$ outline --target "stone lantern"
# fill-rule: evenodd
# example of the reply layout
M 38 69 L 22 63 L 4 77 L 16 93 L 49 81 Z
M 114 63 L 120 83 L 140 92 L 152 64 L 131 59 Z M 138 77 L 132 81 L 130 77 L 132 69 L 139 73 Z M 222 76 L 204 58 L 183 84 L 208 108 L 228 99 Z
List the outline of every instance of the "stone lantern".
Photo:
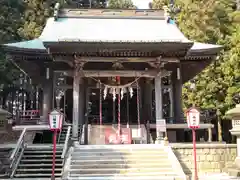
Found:
M 236 107 L 228 111 L 227 111 L 226 115 L 227 117 L 232 119 L 232 129 L 230 130 L 231 134 L 237 137 L 237 156 L 235 161 L 235 165 L 240 169 L 240 104 L 237 104 Z

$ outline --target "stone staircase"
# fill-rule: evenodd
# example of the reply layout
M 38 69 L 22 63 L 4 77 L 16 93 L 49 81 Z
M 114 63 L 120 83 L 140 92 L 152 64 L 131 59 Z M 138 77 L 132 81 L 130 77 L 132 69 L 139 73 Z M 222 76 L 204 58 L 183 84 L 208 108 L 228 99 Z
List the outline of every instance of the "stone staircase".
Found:
M 53 154 L 52 147 L 48 146 L 28 146 L 24 151 L 23 155 L 18 166 L 16 171 L 14 175 L 14 179 L 35 179 L 37 178 L 42 179 L 46 178 L 50 179 L 51 178 L 52 170 L 52 156 Z M 62 147 L 58 146 L 57 147 L 56 158 L 55 177 L 58 178 L 62 176 L 63 163 L 63 159 L 61 157 L 62 151 Z
M 76 145 L 71 155 L 71 159 L 69 164 L 68 175 L 69 180 L 111 180 L 119 180 L 117 179 L 125 180 L 129 179 L 144 180 L 182 180 L 186 179 L 185 174 L 184 174 L 180 165 L 174 154 L 170 152 L 171 148 L 162 145 L 148 144 L 134 144 L 130 145 L 86 145 L 82 146 L 80 145 Z M 173 155 L 175 157 L 170 157 Z
M 66 124 L 68 125 L 63 125 L 62 130 L 58 135 L 58 139 L 57 140 L 58 144 L 64 144 L 65 141 L 68 128 L 68 126 L 71 126 L 71 124 Z M 82 126 L 79 126 L 78 133 L 80 135 L 82 130 L 81 127 Z M 70 137 L 72 137 L 72 130 L 71 128 Z
M 13 149 L 11 148 L 1 148 L 0 151 L 0 179 L 5 178 L 6 178 L 9 176 L 10 168 L 9 170 L 10 165 L 9 158 L 11 153 Z

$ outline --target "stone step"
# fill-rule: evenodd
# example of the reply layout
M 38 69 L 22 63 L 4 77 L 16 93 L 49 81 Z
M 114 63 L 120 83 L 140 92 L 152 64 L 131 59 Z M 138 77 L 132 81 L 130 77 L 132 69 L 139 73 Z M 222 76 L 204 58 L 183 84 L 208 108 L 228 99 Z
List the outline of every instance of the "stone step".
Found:
M 32 155 L 25 155 L 24 154 L 23 159 L 40 159 L 38 158 L 43 159 L 52 159 L 53 155 L 39 154 L 36 154 Z M 61 158 L 61 154 L 56 154 L 56 158 Z
M 11 178 L 11 180 L 49 180 L 52 178 L 46 177 L 35 177 L 33 178 L 29 177 L 31 178 L 25 177 L 21 178 L 23 177 L 18 177 L 16 178 Z M 54 180 L 62 180 L 61 176 L 60 178 L 61 175 L 58 175 L 57 178 L 56 176 Z
M 21 159 L 20 162 L 22 164 L 42 164 L 40 163 L 48 164 L 52 164 L 52 159 L 43 159 L 45 160 L 41 159 Z M 63 162 L 63 160 L 61 159 L 56 159 L 56 163 L 60 163 L 59 164 Z
M 139 173 L 135 172 L 130 172 L 122 174 L 117 173 L 117 174 L 108 173 L 102 174 L 104 173 L 97 174 L 99 173 L 93 174 L 88 174 L 82 173 L 82 174 L 74 172 L 70 172 L 70 177 L 119 177 L 117 176 L 123 177 L 123 176 L 135 178 L 137 177 L 138 178 L 143 176 L 147 176 L 151 178 L 148 179 L 151 180 L 153 176 L 154 177 L 160 177 L 158 176 L 162 177 L 164 176 L 168 177 L 170 176 L 175 177 L 179 176 L 173 172 L 137 172 Z
M 98 159 L 92 158 L 94 159 L 77 159 L 79 160 L 73 159 L 71 160 L 71 164 L 91 164 L 95 162 L 100 163 L 110 163 L 108 164 L 124 163 L 128 164 L 129 163 L 140 163 L 153 162 L 155 163 L 160 162 L 165 163 L 169 161 L 167 160 L 161 160 L 161 161 L 158 159 L 152 159 L 151 161 L 148 159 L 137 159 L 139 158 L 131 159 L 114 159 L 116 158 L 112 159 Z
M 107 150 L 97 151 L 99 152 L 95 151 L 76 151 L 76 149 L 73 153 L 74 156 L 74 154 L 78 155 L 87 156 L 91 155 L 96 156 L 107 155 L 105 154 L 110 155 L 110 154 L 113 155 L 125 155 L 129 154 L 142 155 L 166 155 L 167 153 L 163 151 L 128 151 L 124 150 L 122 151 L 118 151 L 114 150 L 116 151 Z
M 43 174 L 52 172 L 52 168 L 37 168 L 33 169 L 17 169 L 17 172 L 24 173 L 34 172 L 39 173 L 43 173 Z M 55 172 L 59 171 L 60 173 L 62 170 L 62 168 L 55 168 Z
M 77 148 L 73 150 L 76 152 L 97 152 L 95 153 L 103 152 L 117 152 L 121 153 L 125 152 L 129 153 L 134 152 L 143 152 L 141 153 L 150 152 L 154 152 L 156 153 L 163 152 L 167 153 L 166 152 L 165 150 L 161 148 L 156 149 L 140 148 L 142 149 L 136 148 L 128 148 L 130 149 L 124 148 L 118 148 L 120 149 L 114 148 L 94 148 L 90 149 L 84 148 Z
M 150 155 L 152 154 L 146 155 L 138 155 L 134 154 L 122 155 L 108 155 L 96 156 L 92 155 L 94 156 L 86 156 L 82 155 L 78 154 L 80 155 L 73 154 L 72 157 L 73 160 L 92 160 L 96 159 L 97 160 L 112 159 L 116 159 L 129 160 L 133 160 L 137 159 L 142 160 L 149 160 L 149 161 L 158 159 L 159 160 L 168 160 L 168 156 L 160 154 L 158 155 Z
M 111 164 L 107 163 L 100 163 L 92 162 L 92 164 L 88 163 L 90 164 L 85 163 L 79 164 L 71 164 L 71 169 L 88 169 L 105 168 L 138 168 L 151 168 L 149 167 L 156 168 L 172 168 L 172 166 L 169 162 L 167 163 L 152 162 L 138 163 L 115 163 L 117 162 Z
M 121 149 L 130 150 L 143 150 L 141 149 L 150 150 L 164 150 L 164 145 L 160 144 L 146 144 L 148 145 L 144 144 L 112 144 L 110 145 L 85 145 L 83 146 L 79 145 L 79 146 L 75 148 L 79 150 L 89 149 L 87 150 L 94 149 L 101 149 L 101 150 L 106 149 L 110 149 L 123 150 Z
M 172 172 L 172 167 L 168 168 L 155 168 L 151 167 L 147 168 L 118 168 L 112 167 L 114 168 L 104 168 L 84 169 L 70 169 L 70 173 L 71 172 L 77 173 L 82 175 L 85 174 L 129 174 L 146 173 L 158 172 L 167 173 L 171 173 L 175 174 L 176 173 Z
M 24 179 L 28 178 L 31 179 L 29 178 L 37 180 L 35 179 L 37 178 L 41 178 L 42 180 L 42 177 L 45 178 L 47 177 L 50 178 L 52 174 L 50 173 L 45 174 L 43 173 L 34 173 L 30 174 L 17 174 L 16 173 L 15 178 L 24 178 Z M 63 175 L 60 173 L 55 173 L 55 177 L 59 177 Z
M 94 176 L 90 177 L 69 177 L 68 180 L 186 180 L 182 177 L 174 176 L 134 176 L 136 177 L 132 176 L 108 176 L 104 177 L 100 176 L 99 177 L 97 176 Z
M 48 154 L 53 154 L 53 150 L 41 150 L 37 151 L 33 150 L 29 151 L 31 150 L 26 150 L 25 149 L 24 154 L 31 154 L 29 155 L 34 154 L 45 154 L 43 155 Z M 62 153 L 62 150 L 58 150 L 57 149 L 56 154 L 58 154 Z
M 19 166 L 17 167 L 22 168 L 29 168 L 29 169 L 33 168 L 33 169 L 37 167 L 50 168 L 52 167 L 52 164 L 47 164 L 39 163 L 41 164 L 37 163 L 39 164 L 19 164 Z M 57 167 L 61 167 L 62 169 L 63 163 L 58 163 L 56 164 L 55 165 L 56 169 Z

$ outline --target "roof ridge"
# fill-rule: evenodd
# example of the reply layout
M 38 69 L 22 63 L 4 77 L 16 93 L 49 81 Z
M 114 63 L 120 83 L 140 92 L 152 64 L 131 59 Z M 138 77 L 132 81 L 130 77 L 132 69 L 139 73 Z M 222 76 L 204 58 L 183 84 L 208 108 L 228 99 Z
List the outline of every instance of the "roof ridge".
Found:
M 132 18 L 156 19 L 166 19 L 166 15 L 164 10 L 144 9 L 76 9 L 78 8 L 72 9 L 57 9 L 56 7 L 54 15 L 55 20 L 57 20 L 57 18 L 90 18 L 94 17 L 101 18 Z

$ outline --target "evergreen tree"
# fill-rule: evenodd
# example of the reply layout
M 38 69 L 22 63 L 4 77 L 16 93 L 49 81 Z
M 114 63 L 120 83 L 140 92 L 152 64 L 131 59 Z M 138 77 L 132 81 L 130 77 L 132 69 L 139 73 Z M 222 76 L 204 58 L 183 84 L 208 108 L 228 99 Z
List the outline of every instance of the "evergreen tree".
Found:
M 1 0 L 0 13 L 0 44 L 14 42 L 22 40 L 18 33 L 18 29 L 22 24 L 23 23 L 22 18 L 22 14 L 23 8 L 21 3 L 20 2 L 22 1 L 10 0 Z M 6 59 L 2 49 L 0 49 L 0 94 L 2 99 L 3 97 L 8 95 L 8 93 L 13 90 L 8 86 L 12 85 L 14 80 L 17 79 L 19 73 L 17 69 L 7 60 Z
M 51 16 L 52 16 L 53 9 L 58 0 L 25 0 L 24 7 L 24 23 L 23 27 L 19 28 L 19 33 L 23 39 L 33 39 L 40 36 L 46 22 L 46 19 Z M 60 0 L 58 1 L 61 2 Z
M 109 0 L 108 3 L 108 8 L 117 9 L 131 9 L 136 8 L 133 4 L 131 0 Z

